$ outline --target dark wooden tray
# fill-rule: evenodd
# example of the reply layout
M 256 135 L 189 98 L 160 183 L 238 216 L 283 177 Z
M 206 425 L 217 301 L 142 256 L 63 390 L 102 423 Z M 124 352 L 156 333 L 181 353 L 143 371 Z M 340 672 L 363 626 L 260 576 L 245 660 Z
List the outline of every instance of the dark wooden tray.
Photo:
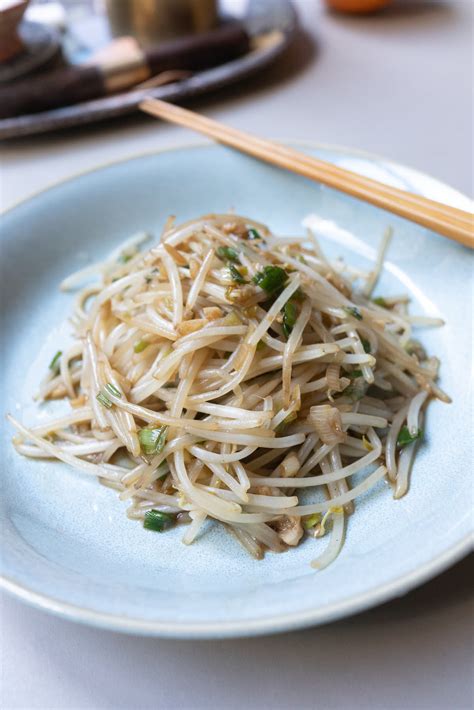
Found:
M 177 101 L 216 90 L 259 71 L 273 62 L 288 46 L 295 33 L 297 25 L 297 16 L 290 0 L 250 0 L 245 15 L 238 16 L 245 24 L 255 47 L 249 54 L 218 67 L 197 73 L 185 79 L 152 89 L 130 91 L 112 96 L 58 109 L 0 120 L 0 140 L 40 133 L 96 122 L 134 112 L 145 95 L 172 101 Z

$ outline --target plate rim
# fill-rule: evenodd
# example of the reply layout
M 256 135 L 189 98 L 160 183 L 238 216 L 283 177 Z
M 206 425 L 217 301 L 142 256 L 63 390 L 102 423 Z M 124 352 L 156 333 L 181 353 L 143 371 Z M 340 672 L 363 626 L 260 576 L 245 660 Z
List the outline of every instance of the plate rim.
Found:
M 132 634 L 181 639 L 206 639 L 247 637 L 295 630 L 327 623 L 362 612 L 405 594 L 449 568 L 474 549 L 474 530 L 471 530 L 453 545 L 430 560 L 423 566 L 367 591 L 320 608 L 315 607 L 305 611 L 288 614 L 279 614 L 253 620 L 222 622 L 166 622 L 155 620 L 148 620 L 93 610 L 87 607 L 73 604 L 36 591 L 4 575 L 0 575 L 0 589 L 29 605 L 68 620 L 107 630 Z M 191 150 L 218 147 L 211 141 L 176 142 L 171 145 L 135 153 L 125 157 L 107 161 L 60 179 L 18 200 L 8 207 L 0 210 L 2 217 L 41 197 L 45 193 L 55 190 L 78 179 L 128 162 L 179 150 Z M 359 157 L 371 161 L 380 161 L 407 170 L 416 176 L 434 181 L 441 187 L 473 205 L 474 201 L 460 191 L 422 171 L 376 154 L 344 146 L 305 140 L 286 139 L 281 142 L 315 150 L 328 150 L 338 153 Z
M 205 149 L 211 147 L 215 147 L 233 151 L 234 149 L 207 139 L 179 141 L 174 140 L 168 145 L 134 152 L 124 157 L 110 159 L 53 181 L 44 187 L 35 190 L 26 196 L 15 200 L 12 204 L 5 208 L 0 205 L 0 216 L 6 215 L 25 204 L 36 199 L 46 193 L 88 175 L 132 161 L 178 150 Z M 286 136 L 276 136 L 268 139 L 282 144 L 315 150 L 325 150 L 342 154 L 347 154 L 374 162 L 381 161 L 392 166 L 401 168 L 414 174 L 424 179 L 436 182 L 438 186 L 449 191 L 470 205 L 474 211 L 474 199 L 448 183 L 424 171 L 391 158 L 373 152 L 336 143 L 297 139 Z M 239 152 L 236 148 L 234 152 Z
M 463 539 L 420 568 L 374 589 L 333 604 L 299 613 L 271 616 L 262 619 L 226 622 L 176 623 L 147 620 L 95 611 L 82 606 L 71 604 L 37 592 L 4 576 L 0 576 L 0 589 L 38 609 L 46 611 L 58 617 L 97 628 L 130 634 L 167 638 L 197 640 L 252 637 L 294 631 L 321 625 L 360 613 L 402 596 L 446 570 L 467 555 L 474 547 L 474 534 L 468 533 Z

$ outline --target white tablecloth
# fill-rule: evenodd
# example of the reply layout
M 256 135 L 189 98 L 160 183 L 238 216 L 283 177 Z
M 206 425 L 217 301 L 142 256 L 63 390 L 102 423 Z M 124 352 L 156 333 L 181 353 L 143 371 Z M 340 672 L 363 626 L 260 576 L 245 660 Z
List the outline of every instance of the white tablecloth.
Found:
M 75 625 L 28 608 L 5 596 L 1 606 L 3 666 L 1 672 L 0 704 L 2 708 L 49 709 L 221 708 L 339 708 L 462 709 L 473 708 L 472 659 L 472 608 L 469 581 L 473 560 L 467 560 L 408 596 L 354 618 L 304 632 L 250 640 L 201 642 L 166 641 L 129 637 Z M 193 107 L 234 125 L 276 138 L 297 138 L 350 146 L 381 154 L 431 174 L 472 196 L 473 189 L 473 100 L 472 37 L 473 3 L 469 0 L 453 2 L 398 2 L 391 12 L 367 19 L 327 15 L 317 0 L 298 1 L 306 36 L 297 42 L 289 54 L 263 76 L 193 103 Z M 61 179 L 99 164 L 158 147 L 200 138 L 144 117 L 133 117 L 126 120 L 48 136 L 10 142 L 1 149 L 1 203 L 4 208 Z

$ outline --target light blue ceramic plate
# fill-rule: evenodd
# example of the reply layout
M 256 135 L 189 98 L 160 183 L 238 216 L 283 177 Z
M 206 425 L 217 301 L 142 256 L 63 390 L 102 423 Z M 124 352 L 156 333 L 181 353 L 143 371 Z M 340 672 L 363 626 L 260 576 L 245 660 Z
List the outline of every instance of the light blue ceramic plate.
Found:
M 35 386 L 68 327 L 56 328 L 69 314 L 72 297 L 59 294 L 56 286 L 68 273 L 102 256 L 131 233 L 142 229 L 157 232 L 170 212 L 183 220 L 202 213 L 232 208 L 268 223 L 276 232 L 296 233 L 305 214 L 315 211 L 364 242 L 371 252 L 388 221 L 396 230 L 379 293 L 410 292 L 415 312 L 445 317 L 447 327 L 422 335 L 428 349 L 442 358 L 441 386 L 453 396 L 452 406 L 434 402 L 429 409 L 426 440 L 415 463 L 410 494 L 396 503 L 384 483 L 359 502 L 349 524 L 346 546 L 333 566 L 315 573 L 308 564 L 326 542 L 309 540 L 297 549 L 280 555 L 268 554 L 263 562 L 252 561 L 229 536 L 212 527 L 193 547 L 181 545 L 182 528 L 158 536 L 127 519 L 115 493 L 59 463 L 27 461 L 15 454 L 10 444 L 11 430 L 5 427 L 2 455 L 2 562 L 5 588 L 24 600 L 65 617 L 116 630 L 173 637 L 220 637 L 267 633 L 321 623 L 357 612 L 405 592 L 446 568 L 467 552 L 472 542 L 472 456 L 470 434 L 470 255 L 466 249 L 384 212 L 221 147 L 201 146 L 142 156 L 79 176 L 20 204 L 3 217 L 1 245 L 4 271 L 0 289 L 4 312 L 2 346 L 3 406 L 30 424 L 48 415 L 30 402 Z M 383 180 L 469 209 L 467 199 L 435 180 L 383 160 L 341 150 L 304 147 L 310 153 Z M 327 251 L 334 256 L 345 253 L 344 246 L 330 244 Z M 356 263 L 369 263 L 362 254 L 350 256 Z

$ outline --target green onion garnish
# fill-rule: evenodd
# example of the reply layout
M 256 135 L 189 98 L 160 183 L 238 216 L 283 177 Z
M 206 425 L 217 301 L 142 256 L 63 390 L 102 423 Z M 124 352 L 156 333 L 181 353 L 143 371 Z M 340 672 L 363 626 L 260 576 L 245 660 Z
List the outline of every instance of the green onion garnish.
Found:
M 288 339 L 294 326 L 296 322 L 297 316 L 297 310 L 295 304 L 290 301 L 288 301 L 284 306 L 282 310 L 283 312 L 283 321 L 282 325 L 283 331 L 287 339 Z
M 361 386 L 354 385 L 350 385 L 343 391 L 342 396 L 347 397 L 354 403 L 360 400 L 365 396 L 366 390 L 365 385 Z
M 100 391 L 96 396 L 96 398 L 102 406 L 107 407 L 105 408 L 109 409 L 112 407 L 112 403 L 109 399 L 104 392 Z
M 230 247 L 226 246 L 221 246 L 216 249 L 216 254 L 221 261 L 226 261 L 235 262 L 239 263 L 239 257 L 238 252 L 234 249 Z
M 288 275 L 285 270 L 280 267 L 267 265 L 264 269 L 256 274 L 253 278 L 253 282 L 269 294 L 273 294 L 278 290 L 282 289 L 288 277 Z
M 276 428 L 275 431 L 277 434 L 281 434 L 286 428 L 290 423 L 296 420 L 298 416 L 296 412 L 290 412 L 292 413 L 288 414 Z
M 371 351 L 370 341 L 369 343 L 369 341 L 365 339 L 361 339 L 361 343 L 365 352 L 368 353 L 372 352 Z
M 138 354 L 139 353 L 143 352 L 148 346 L 150 344 L 149 341 L 145 340 L 141 340 L 137 342 L 136 342 L 134 346 L 134 352 Z
M 349 398 L 352 402 L 356 402 L 364 397 L 368 388 L 368 384 L 363 378 L 361 370 L 354 370 L 346 375 L 351 379 L 351 384 L 344 389 L 341 396 Z
M 118 263 L 124 264 L 131 260 L 133 258 L 133 254 L 128 254 L 124 253 L 120 255 L 117 261 L 118 261 Z
M 96 399 L 105 407 L 109 409 L 111 408 L 113 404 L 107 395 L 108 394 L 121 398 L 122 394 L 119 389 L 112 384 L 108 383 L 104 386 L 104 390 L 100 391 L 96 396 Z
M 421 439 L 423 435 L 423 430 L 419 429 L 414 436 L 409 431 L 407 426 L 403 426 L 399 433 L 397 439 L 397 443 L 399 447 L 404 447 L 419 439 Z
M 54 356 L 49 365 L 49 369 L 56 373 L 59 372 L 59 360 L 63 352 L 59 350 Z
M 231 277 L 234 282 L 240 284 L 244 284 L 248 283 L 243 277 L 242 275 L 237 268 L 233 263 L 229 263 L 228 265 Z
M 255 240 L 262 239 L 261 235 L 260 234 L 257 230 L 253 228 L 249 228 L 247 232 L 247 239 L 251 240 Z
M 305 530 L 309 530 L 315 526 L 316 524 L 320 522 L 322 517 L 320 513 L 315 513 L 303 519 L 303 526 Z
M 162 532 L 173 524 L 175 516 L 171 514 L 162 512 L 155 509 L 151 509 L 145 513 L 144 522 L 143 524 L 145 529 L 147 529 L 158 532 Z
M 111 383 L 107 383 L 104 388 L 108 393 L 120 398 L 122 397 L 122 394 L 120 390 L 112 384 Z
M 363 317 L 360 311 L 357 307 L 344 307 L 343 310 L 349 315 L 357 319 L 357 320 L 361 320 L 364 318 Z
M 387 303 L 385 299 L 382 297 L 375 297 L 372 302 L 377 305 L 381 306 L 381 307 L 385 308 L 387 307 Z
M 166 426 L 155 428 L 143 428 L 138 430 L 138 436 L 142 450 L 145 455 L 153 455 L 161 453 L 165 445 L 168 427 Z

